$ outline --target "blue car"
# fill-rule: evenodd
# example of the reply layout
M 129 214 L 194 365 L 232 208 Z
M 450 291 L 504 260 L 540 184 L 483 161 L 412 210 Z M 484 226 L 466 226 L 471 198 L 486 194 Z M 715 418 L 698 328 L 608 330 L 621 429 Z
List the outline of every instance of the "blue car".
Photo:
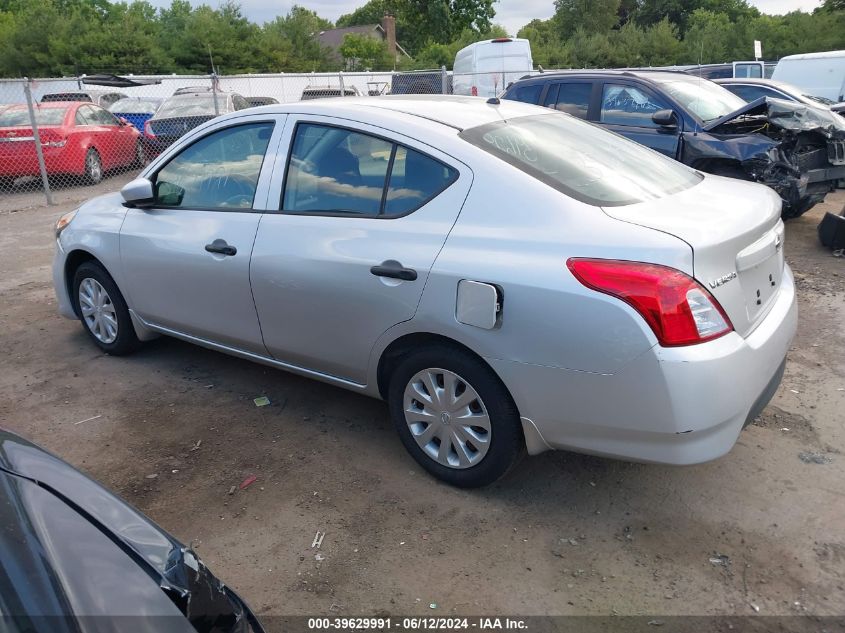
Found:
M 153 116 L 163 101 L 163 98 L 149 97 L 127 97 L 119 100 L 109 107 L 109 111 L 116 116 L 125 119 L 143 134 L 145 122 Z
M 508 87 L 502 98 L 545 106 L 594 123 L 704 172 L 763 183 L 775 190 L 783 199 L 783 219 L 799 216 L 823 200 L 845 174 L 845 125 L 842 118 L 826 110 L 811 105 L 761 97 L 748 103 L 716 83 L 681 72 L 657 71 L 594 71 L 584 70 L 541 74 L 523 78 Z

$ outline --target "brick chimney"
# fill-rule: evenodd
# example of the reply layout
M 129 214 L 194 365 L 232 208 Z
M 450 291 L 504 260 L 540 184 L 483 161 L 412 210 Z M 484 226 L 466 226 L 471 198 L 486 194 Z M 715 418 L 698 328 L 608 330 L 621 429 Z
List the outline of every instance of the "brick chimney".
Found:
M 385 39 L 388 51 L 392 58 L 395 59 L 397 51 L 396 42 L 396 32 L 395 17 L 390 15 L 385 15 L 381 21 L 381 25 L 385 33 Z

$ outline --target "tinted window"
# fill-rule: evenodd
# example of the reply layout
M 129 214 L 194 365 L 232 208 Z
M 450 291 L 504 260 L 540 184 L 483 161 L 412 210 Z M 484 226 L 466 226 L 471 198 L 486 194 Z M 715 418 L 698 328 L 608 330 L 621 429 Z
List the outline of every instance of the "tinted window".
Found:
M 691 169 L 641 145 L 576 118 L 553 115 L 540 115 L 515 118 L 468 129 L 459 134 L 462 138 L 567 195 L 592 205 L 615 206 L 656 199 L 693 186 L 703 178 Z
M 252 208 L 257 184 L 264 157 L 273 129 L 273 123 L 255 123 L 226 128 L 205 136 L 186 148 L 159 171 L 155 178 L 155 189 L 157 205 L 173 207 L 211 209 Z
M 242 97 L 239 95 L 233 95 L 232 100 L 233 98 L 233 105 L 235 110 L 245 109 L 250 107 L 249 103 Z
M 543 86 L 540 82 L 535 84 L 519 85 L 512 88 L 508 93 L 507 98 L 513 100 L 534 104 L 538 103 Z
M 401 215 L 414 210 L 433 198 L 450 185 L 457 177 L 457 171 L 427 156 L 408 148 L 397 146 L 384 207 L 384 215 L 391 216 Z
M 32 125 L 28 110 L 27 108 L 11 108 L 0 114 L 0 127 L 31 127 Z M 62 124 L 68 108 L 41 108 L 35 107 L 36 121 L 38 125 L 49 126 L 57 126 Z
M 561 83 L 556 99 L 556 103 L 550 105 L 555 109 L 586 119 L 589 107 L 592 89 L 592 83 Z
M 741 78 L 762 78 L 762 68 L 760 64 L 735 64 L 734 69 L 734 77 Z
M 601 122 L 609 124 L 655 128 L 659 126 L 652 121 L 652 115 L 659 110 L 666 109 L 666 104 L 644 89 L 628 85 L 605 84 L 602 97 Z
M 297 128 L 289 163 L 282 203 L 282 211 L 301 213 L 343 213 L 371 216 L 394 216 L 404 214 L 414 210 L 438 194 L 458 177 L 456 171 L 425 155 L 383 139 L 347 129 L 311 124 L 299 124 Z M 391 161 L 392 168 L 386 188 Z
M 91 102 L 92 100 L 89 94 L 83 93 L 55 93 L 53 94 L 48 94 L 43 96 L 41 100 L 43 102 L 70 101 L 80 101 Z
M 543 104 L 544 107 L 552 107 L 557 101 L 557 97 L 560 85 L 556 83 L 549 85 L 548 90 L 544 99 Z
M 744 100 L 750 102 L 762 97 L 769 97 L 784 98 L 784 96 L 766 87 L 745 85 L 733 85 L 728 87 L 729 90 Z

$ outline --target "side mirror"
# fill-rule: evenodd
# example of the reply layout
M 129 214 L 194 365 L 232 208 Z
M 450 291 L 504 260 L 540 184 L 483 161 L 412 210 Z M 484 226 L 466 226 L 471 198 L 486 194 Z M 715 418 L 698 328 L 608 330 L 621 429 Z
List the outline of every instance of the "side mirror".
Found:
M 677 124 L 674 111 L 670 109 L 662 109 L 653 113 L 652 117 L 652 121 L 656 124 L 662 127 L 671 128 L 677 127 Z
M 128 206 L 133 207 L 148 207 L 153 205 L 155 196 L 153 184 L 148 178 L 136 178 L 124 186 L 121 190 L 121 195 Z

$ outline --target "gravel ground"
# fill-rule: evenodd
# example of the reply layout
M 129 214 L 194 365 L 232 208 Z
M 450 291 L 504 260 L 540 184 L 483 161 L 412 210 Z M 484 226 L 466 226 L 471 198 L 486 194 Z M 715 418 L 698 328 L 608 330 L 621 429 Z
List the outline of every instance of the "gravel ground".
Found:
M 781 389 L 758 421 L 743 432 L 733 452 L 716 462 L 688 468 L 641 465 L 559 452 L 527 459 L 505 480 L 485 490 L 460 491 L 438 483 L 419 470 L 392 431 L 385 403 L 169 339 L 159 339 L 127 359 L 104 356 L 88 341 L 79 324 L 58 317 L 51 285 L 52 226 L 58 216 L 96 188 L 60 191 L 58 206 L 44 207 L 36 194 L 16 194 L 0 200 L 0 424 L 45 446 L 125 497 L 186 543 L 191 541 L 207 563 L 262 615 L 487 614 L 635 614 L 840 615 L 845 613 L 845 429 L 845 258 L 835 258 L 817 243 L 815 228 L 823 211 L 843 208 L 845 191 L 830 195 L 826 204 L 787 225 L 786 254 L 799 282 L 800 323 Z M 107 180 L 96 189 L 118 188 L 127 175 Z M 253 474 L 258 479 L 244 490 L 229 491 Z M 319 551 L 310 547 L 317 531 L 326 533 Z M 266 395 L 272 404 L 258 408 L 252 401 Z

